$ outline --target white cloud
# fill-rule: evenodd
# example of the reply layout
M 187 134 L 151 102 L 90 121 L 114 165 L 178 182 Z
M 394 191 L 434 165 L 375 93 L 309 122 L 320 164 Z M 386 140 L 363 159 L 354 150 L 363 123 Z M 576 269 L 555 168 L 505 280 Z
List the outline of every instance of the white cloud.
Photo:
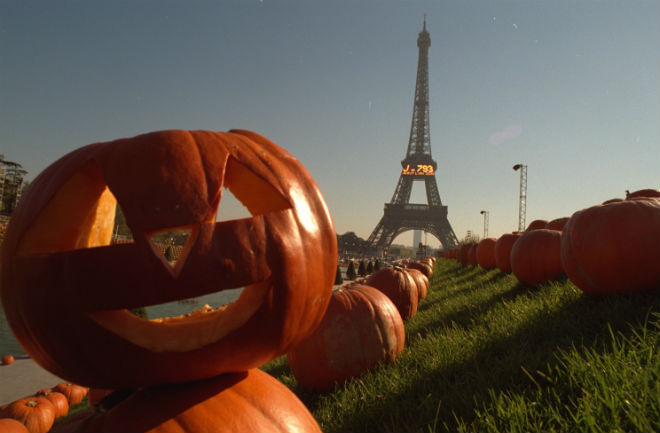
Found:
M 499 145 L 509 140 L 514 139 L 518 137 L 522 134 L 522 126 L 517 124 L 513 124 L 508 126 L 502 130 L 494 133 L 490 136 L 488 140 L 489 144 L 494 145 Z

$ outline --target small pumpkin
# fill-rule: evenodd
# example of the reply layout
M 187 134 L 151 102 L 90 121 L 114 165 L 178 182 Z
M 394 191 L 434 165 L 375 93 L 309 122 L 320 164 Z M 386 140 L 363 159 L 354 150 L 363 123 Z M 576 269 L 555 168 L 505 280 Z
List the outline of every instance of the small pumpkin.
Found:
M 433 265 L 423 261 L 416 261 L 406 265 L 406 268 L 415 269 L 419 270 L 421 272 L 429 279 L 433 271 Z
M 177 384 L 170 384 L 141 388 L 113 406 L 102 411 L 91 409 L 83 412 L 55 425 L 51 433 L 97 432 L 102 433 L 139 432 L 219 432 L 223 431 L 281 433 L 287 432 L 320 433 L 320 428 L 310 412 L 294 393 L 276 379 L 261 370 L 252 369 L 245 372 L 224 374 L 208 379 Z
M 352 377 L 356 377 L 380 362 L 393 362 L 403 351 L 405 340 L 405 333 L 403 321 L 396 307 L 386 295 L 373 287 L 353 283 L 342 287 L 334 291 L 322 322 L 310 336 L 287 353 L 288 362 L 294 376 L 300 385 L 307 389 L 326 390 Z
M 7 433 L 29 433 L 29 431 L 24 424 L 15 419 L 11 418 L 0 418 L 0 432 Z
M 14 356 L 12 355 L 5 355 L 2 357 L 1 364 L 2 365 L 9 365 L 13 363 L 14 361 Z
M 480 241 L 477 247 L 476 253 L 477 263 L 479 266 L 485 269 L 492 269 L 496 267 L 495 252 L 495 245 L 497 241 L 495 238 L 485 238 Z
M 76 405 L 82 401 L 87 394 L 89 390 L 89 388 L 76 384 L 68 382 L 63 382 L 56 385 L 53 389 L 53 391 L 63 394 L 67 399 L 70 406 Z
M 496 265 L 501 272 L 511 272 L 511 262 L 510 258 L 511 250 L 514 244 L 523 233 L 518 232 L 512 233 L 505 233 L 498 238 L 495 245 L 495 255 Z
M 561 237 L 561 232 L 555 230 L 537 229 L 532 231 L 526 232 L 515 242 L 511 250 L 511 264 L 512 272 L 520 282 L 530 285 L 536 285 L 543 282 L 559 278 L 563 272 L 560 255 Z
M 561 260 L 566 273 L 572 282 L 586 293 L 594 295 L 606 295 L 648 292 L 660 288 L 660 200 L 653 198 L 636 198 L 623 201 L 589 207 L 576 212 L 570 218 L 563 230 L 561 242 Z
M 428 291 L 430 283 L 428 277 L 418 269 L 409 267 L 405 269 L 413 278 L 417 286 L 419 298 L 418 296 L 419 301 L 426 298 L 428 294 Z
M 547 220 L 539 219 L 532 221 L 525 230 L 526 232 L 545 228 L 548 222 Z
M 469 264 L 469 253 L 471 246 L 472 248 L 473 243 L 465 243 L 460 246 L 460 247 L 457 254 L 457 258 L 461 265 L 466 266 Z
M 67 414 L 69 410 L 69 403 L 68 399 L 65 395 L 60 392 L 53 391 L 50 389 L 45 389 L 37 392 L 34 396 L 44 397 L 50 401 L 53 405 L 55 409 L 55 419 L 59 418 Z
M 397 266 L 390 266 L 382 269 L 367 278 L 366 285 L 374 287 L 382 292 L 393 302 L 404 321 L 411 319 L 416 315 L 417 311 L 419 295 L 417 285 L 413 279 L 404 268 Z
M 660 190 L 656 189 L 649 188 L 645 189 L 641 189 L 627 194 L 626 199 L 643 198 L 660 198 Z
M 550 221 L 546 224 L 545 229 L 562 231 L 565 225 L 569 218 L 570 217 L 560 217 L 562 218 L 557 218 Z
M 90 388 L 88 395 L 88 400 L 90 405 L 95 405 L 101 401 L 101 400 L 114 391 L 110 389 L 94 388 Z
M 195 380 L 258 366 L 285 353 L 319 324 L 330 298 L 337 265 L 336 235 L 330 214 L 317 185 L 301 163 L 279 146 L 253 132 L 163 131 L 82 147 L 59 159 L 34 179 L 14 212 L 3 242 L 0 293 L 9 325 L 33 360 L 59 377 L 83 385 L 101 388 L 139 387 L 152 384 Z M 149 321 L 129 313 L 131 309 L 175 301 L 244 286 L 240 298 L 224 308 L 212 309 L 204 314 Z M 172 265 L 151 241 L 153 235 L 178 229 L 191 232 L 176 264 Z M 229 189 L 250 211 L 252 218 L 215 222 L 215 217 L 223 196 L 223 187 Z M 134 241 L 127 244 L 111 244 L 117 205 L 122 210 Z
M 477 266 L 478 264 L 477 257 L 477 253 L 478 243 L 473 243 L 468 250 L 468 258 L 467 260 L 468 264 L 472 265 L 473 266 Z
M 12 418 L 24 424 L 27 429 L 30 433 L 45 433 L 49 431 L 54 424 L 55 416 L 55 408 L 49 400 L 43 397 L 27 397 L 15 401 L 3 408 L 0 412 L 0 418 Z

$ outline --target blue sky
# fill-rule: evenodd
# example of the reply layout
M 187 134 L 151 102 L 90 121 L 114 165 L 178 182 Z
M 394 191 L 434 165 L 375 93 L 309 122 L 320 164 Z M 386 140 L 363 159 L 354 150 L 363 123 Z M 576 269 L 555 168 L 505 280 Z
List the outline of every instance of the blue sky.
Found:
M 432 43 L 429 54 L 431 147 L 438 167 L 436 176 L 442 201 L 449 209 L 449 220 L 459 239 L 469 230 L 482 234 L 482 210 L 490 211 L 490 237 L 517 229 L 519 173 L 510 168 L 518 162 L 528 165 L 527 221 L 567 216 L 580 209 L 636 189 L 660 186 L 660 2 L 653 0 L 613 1 L 338 0 L 132 1 L 0 1 L 0 154 L 25 166 L 31 179 L 57 158 L 82 145 L 163 129 L 250 129 L 267 136 L 294 154 L 311 171 L 327 201 L 338 233 L 353 231 L 366 239 L 383 215 L 383 204 L 392 198 L 408 143 L 418 54 L 416 43 L 425 12 Z M 414 185 L 413 201 L 424 202 L 422 185 Z M 394 241 L 411 244 L 412 231 Z

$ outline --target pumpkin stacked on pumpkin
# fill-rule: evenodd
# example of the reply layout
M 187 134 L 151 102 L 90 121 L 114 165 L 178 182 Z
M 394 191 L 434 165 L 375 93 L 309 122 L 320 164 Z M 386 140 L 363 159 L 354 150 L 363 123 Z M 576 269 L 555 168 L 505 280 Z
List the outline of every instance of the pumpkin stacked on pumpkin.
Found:
M 248 131 L 213 132 L 171 130 L 85 146 L 57 160 L 34 180 L 12 217 L 3 245 L 1 297 L 12 331 L 34 360 L 54 374 L 80 384 L 101 389 L 140 389 L 104 412 L 85 413 L 60 428 L 100 431 L 155 430 L 169 423 L 187 424 L 195 413 L 219 406 L 229 408 L 221 414 L 187 426 L 194 431 L 218 431 L 223 423 L 244 431 L 275 431 L 286 428 L 318 432 L 318 426 L 302 403 L 286 387 L 255 368 L 287 352 L 317 327 L 329 302 L 337 264 L 336 237 L 329 211 L 312 177 L 294 157 L 264 137 Z M 133 315 L 127 310 L 196 296 L 244 286 L 240 299 L 226 306 L 186 317 L 147 320 Z M 172 266 L 150 240 L 154 234 L 175 229 L 187 229 L 191 233 L 178 261 Z M 252 218 L 215 222 L 216 212 L 225 186 L 250 210 Z M 120 206 L 135 241 L 111 246 L 116 206 Z M 135 410 L 139 404 L 150 416 L 120 416 L 124 411 Z M 177 408 L 175 413 L 152 405 L 169 395 L 167 408 Z M 238 402 L 245 397 L 255 402 L 251 409 Z

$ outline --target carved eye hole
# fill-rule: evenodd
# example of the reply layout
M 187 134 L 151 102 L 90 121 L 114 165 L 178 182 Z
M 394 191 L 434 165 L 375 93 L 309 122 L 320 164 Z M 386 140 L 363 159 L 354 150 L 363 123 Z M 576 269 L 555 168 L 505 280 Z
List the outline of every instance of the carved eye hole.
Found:
M 170 269 L 174 275 L 178 275 L 193 244 L 197 229 L 197 225 L 193 226 L 186 226 L 176 229 L 168 229 L 149 233 L 147 237 L 154 252 Z
M 235 158 L 230 156 L 227 161 L 224 178 L 222 195 L 218 211 L 218 215 L 222 220 L 227 219 L 223 217 L 224 213 L 223 206 L 231 204 L 222 202 L 230 191 L 232 196 L 228 201 L 234 202 L 237 201 L 244 206 L 243 215 L 246 208 L 251 216 L 264 215 L 273 212 L 289 209 L 293 206 L 269 183 L 239 162 Z M 232 216 L 232 219 L 239 219 Z
M 91 161 L 65 182 L 41 211 L 31 226 L 25 233 L 21 241 L 18 253 L 22 255 L 33 255 L 110 245 L 115 227 L 115 219 L 117 207 L 117 200 L 107 186 L 96 163 Z M 126 242 L 132 242 L 132 238 L 127 238 Z

